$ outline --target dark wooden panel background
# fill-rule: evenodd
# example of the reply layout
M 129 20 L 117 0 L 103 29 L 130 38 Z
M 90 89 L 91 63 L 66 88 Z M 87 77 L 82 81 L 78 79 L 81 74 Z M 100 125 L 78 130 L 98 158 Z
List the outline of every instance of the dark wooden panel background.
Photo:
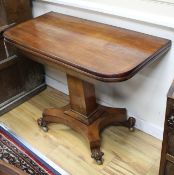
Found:
M 160 166 L 159 175 L 174 175 L 174 80 L 168 92 L 167 98 L 166 111 L 164 129 L 163 141 L 162 145 L 161 158 Z
M 5 43 L 8 49 L 9 55 L 6 55 L 4 44 L 4 40 L 1 32 L 0 35 L 0 115 L 8 111 L 17 105 L 21 103 L 30 97 L 39 92 L 46 87 L 45 85 L 44 70 L 43 66 L 33 61 L 28 59 L 24 56 L 19 53 L 13 48 L 9 44 Z M 17 24 L 32 18 L 31 0 L 0 0 L 0 31 L 5 27 L 14 23 Z

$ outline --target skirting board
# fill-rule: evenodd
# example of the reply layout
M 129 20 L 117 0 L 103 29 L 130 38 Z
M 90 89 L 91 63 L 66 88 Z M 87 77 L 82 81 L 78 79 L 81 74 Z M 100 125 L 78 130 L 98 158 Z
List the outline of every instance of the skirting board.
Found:
M 129 116 L 132 116 L 136 118 L 136 125 L 135 127 L 140 130 L 158 139 L 162 140 L 163 136 L 163 128 L 157 126 L 140 119 L 141 118 L 138 118 L 134 115 L 130 113 L 129 112 Z M 46 78 L 46 83 L 47 85 L 68 95 L 69 94 L 67 85 L 64 83 L 54 79 L 48 76 L 44 77 Z M 100 104 L 108 106 L 110 105 L 106 102 L 101 100 L 102 99 L 97 99 L 97 102 Z

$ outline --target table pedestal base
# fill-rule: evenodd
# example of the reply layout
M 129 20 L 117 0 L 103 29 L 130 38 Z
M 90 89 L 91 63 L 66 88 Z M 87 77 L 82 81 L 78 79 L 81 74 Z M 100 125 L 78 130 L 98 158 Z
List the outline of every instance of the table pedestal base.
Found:
M 104 154 L 100 149 L 101 144 L 100 133 L 105 127 L 112 125 L 123 126 L 128 127 L 130 131 L 134 131 L 135 119 L 131 116 L 128 120 L 127 118 L 127 114 L 126 109 L 122 108 L 114 108 L 102 106 L 98 105 L 97 111 L 100 115 L 93 122 L 89 124 L 85 124 L 84 122 L 80 121 L 81 114 L 79 114 L 79 117 L 77 117 L 78 113 L 74 112 L 76 115 L 69 115 L 74 113 L 71 111 L 71 113 L 67 112 L 67 111 L 71 110 L 70 105 L 60 109 L 53 108 L 51 109 L 47 109 L 43 112 L 43 116 L 42 118 L 38 120 L 38 124 L 44 131 L 48 131 L 48 129 L 47 125 L 50 123 L 62 123 L 72 128 L 83 135 L 89 142 L 90 147 L 91 151 L 91 156 L 98 164 L 102 164 L 103 160 L 102 157 Z
M 132 118 L 127 119 L 127 114 L 126 109 L 122 108 L 114 108 L 102 106 L 97 104 L 96 101 L 95 90 L 94 85 L 90 83 L 73 76 L 67 74 L 67 80 L 68 84 L 70 101 L 70 105 L 64 107 L 60 109 L 55 108 L 49 109 L 45 109 L 43 113 L 43 117 L 37 121 L 39 125 L 44 131 L 48 131 L 47 125 L 50 123 L 62 123 L 72 128 L 83 135 L 89 142 L 90 147 L 91 151 L 91 157 L 95 159 L 98 164 L 102 164 L 103 161 L 102 156 L 105 154 L 100 151 L 101 142 L 100 139 L 100 132 L 106 127 L 112 125 L 127 126 L 132 132 L 134 129 L 135 119 L 131 117 Z

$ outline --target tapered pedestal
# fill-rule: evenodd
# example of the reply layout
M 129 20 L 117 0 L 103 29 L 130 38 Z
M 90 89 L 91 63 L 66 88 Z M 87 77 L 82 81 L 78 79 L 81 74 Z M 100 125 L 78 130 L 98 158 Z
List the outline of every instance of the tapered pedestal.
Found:
M 100 132 L 106 127 L 112 125 L 124 126 L 129 128 L 132 132 L 134 130 L 135 120 L 132 116 L 127 120 L 127 114 L 126 109 L 122 108 L 114 108 L 102 106 L 96 103 L 95 92 L 94 86 L 91 84 L 83 81 L 77 78 L 67 75 L 69 91 L 70 95 L 70 105 L 64 107 L 59 109 L 55 108 L 49 109 L 45 109 L 43 113 L 43 117 L 37 121 L 40 127 L 41 126 L 44 131 L 48 131 L 47 125 L 50 123 L 62 123 L 69 126 L 83 135 L 89 142 L 90 147 L 91 151 L 91 157 L 95 159 L 98 164 L 102 164 L 103 161 L 102 156 L 105 154 L 100 151 L 101 142 L 100 137 Z

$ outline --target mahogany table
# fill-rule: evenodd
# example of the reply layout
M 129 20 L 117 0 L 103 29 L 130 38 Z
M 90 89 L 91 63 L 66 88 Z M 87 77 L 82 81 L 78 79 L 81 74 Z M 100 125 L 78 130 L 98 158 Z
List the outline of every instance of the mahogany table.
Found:
M 132 131 L 135 124 L 135 119 L 131 117 L 127 119 L 127 113 L 125 108 L 115 108 L 102 106 L 96 103 L 95 88 L 94 90 L 93 80 L 97 80 L 105 82 L 120 82 L 129 79 L 148 64 L 157 59 L 163 54 L 168 51 L 171 46 L 171 41 L 137 32 L 120 28 L 102 24 L 78 18 L 68 16 L 52 12 L 46 14 L 16 26 L 10 29 L 4 33 L 5 41 L 14 45 L 21 53 L 26 55 L 30 58 L 43 64 L 47 64 L 66 72 L 69 90 L 70 104 L 61 109 L 53 108 L 44 110 L 42 118 L 38 120 L 38 124 L 46 131 L 48 131 L 47 124 L 52 123 L 63 123 L 78 131 L 89 141 L 90 147 L 92 153 L 91 157 L 95 159 L 98 164 L 102 163 L 102 158 L 103 154 L 100 150 L 101 143 L 100 138 L 100 131 L 110 125 L 119 125 L 128 127 Z

